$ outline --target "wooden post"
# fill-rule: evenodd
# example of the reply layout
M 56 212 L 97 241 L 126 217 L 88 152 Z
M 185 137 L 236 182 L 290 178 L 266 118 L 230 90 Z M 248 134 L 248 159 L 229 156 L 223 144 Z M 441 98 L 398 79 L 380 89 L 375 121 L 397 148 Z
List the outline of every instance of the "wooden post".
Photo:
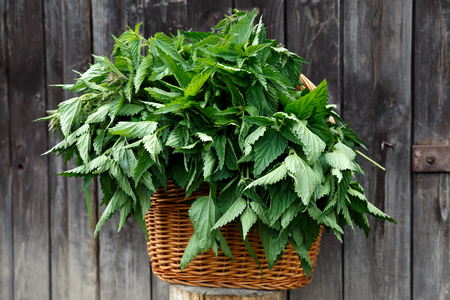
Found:
M 255 290 L 243 289 L 217 288 L 194 287 L 183 285 L 170 284 L 170 300 L 284 300 L 285 292 L 280 290 L 276 291 Z

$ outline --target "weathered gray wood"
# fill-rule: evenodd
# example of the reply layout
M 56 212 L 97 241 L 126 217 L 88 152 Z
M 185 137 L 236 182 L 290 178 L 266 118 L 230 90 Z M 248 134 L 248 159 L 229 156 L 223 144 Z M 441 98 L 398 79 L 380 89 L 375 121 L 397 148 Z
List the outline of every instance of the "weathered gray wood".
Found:
M 144 0 L 130 0 L 120 1 L 98 0 L 92 0 L 92 19 L 93 31 L 94 53 L 98 55 L 105 55 L 109 57 L 113 50 L 114 41 L 110 34 L 112 34 L 117 37 L 126 30 L 128 26 L 134 29 L 134 26 L 139 23 L 144 21 Z
M 47 128 L 45 123 L 30 123 L 35 119 L 45 115 L 45 83 L 43 19 L 43 10 L 41 1 L 30 1 L 19 0 L 8 1 L 7 8 L 8 23 L 9 63 L 9 96 L 11 124 L 12 190 L 12 215 L 13 231 L 14 299 L 49 299 L 50 283 L 49 260 L 49 236 L 48 177 L 47 158 L 39 155 L 46 151 Z
M 147 252 L 145 235 L 136 221 L 132 216 L 118 234 L 116 229 L 119 222 L 118 216 L 108 220 L 110 226 L 103 226 L 100 235 L 101 246 L 100 251 L 100 289 L 101 299 L 159 299 L 151 297 L 151 290 L 150 267 L 149 258 Z
M 414 43 L 414 111 L 414 144 L 423 145 L 429 145 L 450 144 L 449 127 L 450 103 L 449 72 L 450 50 L 449 26 L 450 18 L 450 3 L 446 1 L 422 1 L 416 1 Z M 449 216 L 450 202 L 450 174 L 430 174 L 418 173 L 414 175 L 413 245 L 414 250 L 413 263 L 413 293 L 414 299 L 446 299 L 450 297 L 450 255 L 448 250 L 450 246 L 450 220 Z
M 99 266 L 100 270 L 100 299 L 149 299 L 151 295 L 151 285 L 150 265 L 146 247 L 145 236 L 132 216 L 120 233 L 116 233 L 119 222 L 119 215 L 115 214 L 102 228 L 100 234 Z M 94 53 L 101 55 L 110 55 L 113 49 L 114 40 L 110 38 L 111 34 L 118 36 L 126 30 L 126 24 L 133 28 L 136 24 L 144 21 L 144 4 L 143 0 L 132 0 L 117 2 L 102 0 L 94 0 L 93 5 L 93 31 Z M 105 207 L 100 209 L 101 214 Z M 100 203 L 102 195 L 99 196 Z
M 13 300 L 13 258 L 12 215 L 12 206 L 11 189 L 12 177 L 10 147 L 10 109 L 8 101 L 8 80 L 7 61 L 8 55 L 6 26 L 8 19 L 0 21 L 0 132 L 1 136 L 0 141 L 0 175 L 0 261 L 0 299 Z M 0 0 L 0 16 L 6 16 L 6 0 Z
M 289 50 L 298 54 L 311 63 L 303 65 L 303 73 L 317 85 L 326 78 L 328 84 L 329 101 L 338 105 L 338 111 L 340 111 L 341 95 L 341 55 L 340 47 L 341 43 L 340 36 L 340 5 L 338 1 L 298 1 L 286 0 L 286 11 L 287 21 L 286 43 Z M 343 288 L 342 267 L 342 244 L 332 235 L 324 232 L 316 266 L 311 283 L 307 286 L 290 292 L 290 300 L 306 298 L 321 299 L 327 298 L 342 299 Z
M 69 179 L 55 175 L 67 169 L 63 166 L 64 158 L 50 154 L 49 159 L 49 191 L 51 218 L 50 229 L 52 245 L 51 249 L 52 299 L 99 299 L 98 272 L 98 239 L 93 239 L 93 228 L 89 231 L 89 221 L 84 194 L 80 192 L 82 180 Z M 70 70 L 85 71 L 90 60 L 91 45 L 90 18 L 90 1 L 78 1 L 68 0 L 64 1 L 46 0 L 44 4 L 45 11 L 46 63 L 47 83 L 72 83 L 76 75 Z M 47 91 L 47 103 L 48 109 L 55 109 L 59 102 L 75 96 L 57 88 L 49 87 Z M 97 204 L 94 186 L 91 190 L 91 209 L 94 213 L 93 224 L 96 224 L 96 210 Z M 50 148 L 60 141 L 59 135 L 54 139 L 50 139 L 48 147 Z M 75 163 L 71 162 L 68 168 L 75 168 Z M 62 36 L 77 38 L 61 39 Z
M 224 18 L 224 14 L 230 15 L 232 12 L 232 0 L 215 1 L 217 0 L 191 0 L 187 2 L 187 29 L 192 29 L 196 31 L 205 31 L 207 32 L 221 20 Z
M 235 3 L 236 9 L 244 11 L 251 11 L 256 8 L 258 14 L 256 18 L 257 22 L 262 15 L 263 19 L 263 22 L 265 25 L 267 33 L 267 38 L 272 39 L 276 39 L 278 43 L 284 44 L 285 30 L 285 22 L 284 18 L 285 8 L 285 1 L 283 0 L 240 0 L 236 0 Z
M 290 295 L 290 300 L 313 299 L 342 299 L 343 286 L 342 269 L 342 245 L 332 233 L 327 233 L 324 231 L 322 236 L 322 240 L 314 272 L 312 273 L 313 278 L 310 284 L 303 288 L 289 291 Z
M 285 300 L 284 291 L 274 291 L 258 290 L 240 289 L 218 288 L 197 287 L 182 285 L 170 284 L 170 300 L 241 300 Z
M 187 0 L 147 0 L 145 3 L 145 33 L 146 37 L 153 36 L 157 32 L 162 32 L 168 35 L 169 33 L 176 34 L 178 30 L 186 30 L 186 19 L 187 17 L 186 12 Z
M 365 170 L 366 175 L 361 181 L 369 200 L 396 220 L 398 225 L 379 221 L 369 218 L 371 226 L 371 236 L 367 239 L 359 228 L 356 235 L 348 229 L 345 231 L 344 252 L 344 270 L 345 274 L 344 299 L 411 299 L 411 231 L 410 173 L 411 157 L 411 73 L 412 0 L 392 1 L 344 1 L 343 15 L 344 19 L 344 101 L 343 114 L 345 122 L 352 122 L 351 126 L 362 139 L 367 142 L 368 155 L 376 161 L 388 168 L 385 172 L 359 157 L 362 166 Z M 394 144 L 395 148 L 385 147 L 381 150 L 382 140 Z
M 303 66 L 303 73 L 313 82 L 317 85 L 325 79 L 328 81 L 329 101 L 336 104 L 340 104 L 341 82 L 341 61 L 340 18 L 340 1 L 322 1 L 312 0 L 302 1 L 286 0 L 287 29 L 285 42 L 289 50 L 298 54 L 310 63 Z
M 156 276 L 156 275 L 152 273 L 151 283 L 152 291 L 152 298 L 150 298 L 154 300 L 159 299 L 169 299 L 169 283 L 163 281 Z

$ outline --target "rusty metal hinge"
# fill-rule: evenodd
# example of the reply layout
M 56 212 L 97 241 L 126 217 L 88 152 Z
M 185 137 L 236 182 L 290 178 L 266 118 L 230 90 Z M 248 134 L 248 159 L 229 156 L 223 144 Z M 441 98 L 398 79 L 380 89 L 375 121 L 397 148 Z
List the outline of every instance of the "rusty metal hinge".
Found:
M 450 172 L 450 145 L 413 145 L 413 156 L 412 160 L 413 172 Z

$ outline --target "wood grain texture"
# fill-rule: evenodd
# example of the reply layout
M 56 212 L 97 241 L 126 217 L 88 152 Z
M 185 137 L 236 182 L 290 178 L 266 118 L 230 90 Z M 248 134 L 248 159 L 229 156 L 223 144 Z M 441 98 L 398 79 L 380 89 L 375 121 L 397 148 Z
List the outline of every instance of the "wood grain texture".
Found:
M 353 1 L 344 1 L 344 45 L 344 101 L 343 114 L 345 122 L 352 122 L 351 127 L 367 144 L 369 151 L 368 156 L 387 168 L 386 173 L 360 157 L 358 158 L 366 174 L 365 178 L 360 178 L 368 200 L 395 219 L 399 225 L 379 221 L 369 218 L 371 226 L 370 238 L 366 239 L 362 231 L 358 229 L 355 235 L 348 228 L 345 232 L 344 249 L 344 268 L 345 276 L 344 299 L 411 299 L 411 219 L 411 185 L 409 172 L 411 164 L 411 69 L 412 0 L 394 1 Z M 395 148 L 385 147 L 383 151 L 380 147 L 382 140 L 394 144 Z
M 8 47 L 7 30 L 6 26 L 8 20 L 6 12 L 6 0 L 0 0 L 0 16 L 2 16 L 0 23 L 0 153 L 2 154 L 0 157 L 0 227 L 0 267 L 0 295 L 0 299 L 9 300 L 13 300 L 13 255 L 12 200 L 11 193 L 12 175 L 10 149 L 10 110 L 8 98 Z
M 450 72 L 449 68 L 450 54 L 450 1 L 430 1 L 418 0 L 415 7 L 414 58 L 414 145 L 450 145 L 450 101 Z M 450 246 L 450 220 L 449 216 L 450 202 L 450 174 L 429 174 L 419 173 L 414 175 L 413 246 L 414 250 L 413 265 L 413 293 L 414 299 L 448 299 L 450 295 L 450 255 L 448 250 Z
M 312 299 L 342 299 L 343 286 L 342 269 L 342 245 L 332 233 L 327 233 L 324 230 L 318 257 L 314 271 L 312 274 L 313 280 L 305 287 L 289 291 L 289 300 Z
M 289 50 L 298 54 L 310 63 L 303 66 L 303 73 L 313 82 L 318 85 L 325 79 L 328 81 L 329 101 L 336 104 L 340 104 L 341 80 L 340 62 L 341 58 L 340 49 L 341 45 L 340 34 L 340 2 L 336 1 L 304 0 L 305 1 L 286 0 L 286 14 L 287 18 L 286 35 L 286 45 Z
M 263 16 L 263 22 L 265 26 L 267 33 L 267 38 L 272 39 L 276 39 L 278 43 L 283 44 L 285 43 L 285 19 L 284 21 L 285 13 L 285 1 L 283 0 L 236 0 L 235 3 L 236 9 L 244 11 L 251 11 L 256 8 L 258 14 L 254 22 L 258 22 L 260 17 Z
M 14 249 L 14 299 L 49 299 L 50 283 L 49 258 L 49 232 L 48 177 L 47 158 L 40 155 L 46 151 L 47 129 L 45 123 L 30 123 L 35 119 L 44 116 L 46 107 L 44 54 L 43 9 L 40 1 L 29 1 L 20 0 L 7 2 L 9 49 L 9 94 L 11 117 L 12 195 L 13 209 L 12 213 Z
M 186 15 L 187 4 L 187 0 L 147 0 L 145 3 L 145 34 L 147 38 L 152 36 L 158 32 L 162 32 L 169 36 L 170 32 L 176 36 L 177 30 L 186 30 L 186 23 L 187 13 Z
M 142 231 L 136 220 L 132 217 L 127 221 L 123 229 L 118 234 L 116 229 L 119 222 L 118 215 L 110 219 L 102 228 L 100 234 L 101 247 L 100 250 L 100 275 L 101 299 L 159 299 L 157 298 L 151 298 L 151 292 L 150 265 L 147 252 L 145 236 Z
M 146 249 L 145 236 L 132 216 L 120 233 L 116 233 L 119 222 L 119 214 L 117 213 L 101 228 L 100 235 L 99 265 L 100 271 L 100 299 L 149 299 L 151 295 L 151 279 L 149 258 Z M 133 28 L 138 23 L 144 21 L 144 0 L 138 0 L 116 1 L 96 0 L 93 3 L 93 32 L 94 50 L 96 54 L 109 56 L 113 49 L 114 42 L 110 34 L 118 36 L 127 29 L 126 24 Z M 99 200 L 102 196 L 99 188 Z M 100 215 L 104 210 L 104 206 L 100 210 Z
M 73 161 L 67 166 L 63 166 L 64 158 L 49 154 L 49 192 L 51 216 L 51 247 L 52 299 L 99 299 L 98 270 L 98 239 L 93 239 L 93 228 L 89 231 L 89 219 L 84 197 L 84 193 L 80 192 L 82 180 L 69 179 L 55 175 L 76 166 Z M 63 1 L 48 0 L 44 2 L 45 14 L 46 60 L 47 83 L 73 83 L 76 76 L 71 70 L 76 70 L 82 72 L 86 70 L 90 61 L 91 44 L 90 19 L 90 2 L 85 0 L 81 1 L 67 0 Z M 47 92 L 47 109 L 55 109 L 60 102 L 75 96 L 58 88 L 48 87 Z M 97 205 L 95 187 L 91 187 L 91 209 L 95 213 Z M 48 146 L 50 148 L 60 141 L 59 135 L 55 135 L 56 139 L 49 139 Z M 77 37 L 61 39 L 61 37 Z M 96 221 L 94 213 L 94 226 Z
M 134 26 L 139 23 L 144 21 L 144 0 L 128 0 L 120 1 L 98 0 L 91 0 L 92 4 L 92 20 L 93 30 L 94 54 L 110 56 L 113 50 L 114 40 L 111 36 L 111 33 L 117 37 L 126 30 L 128 26 L 134 29 Z
M 218 22 L 224 18 L 224 14 L 230 15 L 232 12 L 232 0 L 224 0 L 220 1 L 212 0 L 191 0 L 187 2 L 187 29 L 191 29 L 197 31 L 204 31 L 209 32 L 213 26 L 215 26 Z
M 154 300 L 159 299 L 169 299 L 170 295 L 169 288 L 169 283 L 161 280 L 152 272 L 151 277 L 152 297 L 150 298 Z
M 286 11 L 287 21 L 286 43 L 289 50 L 298 54 L 311 63 L 303 65 L 303 72 L 316 86 L 325 79 L 327 80 L 329 95 L 329 101 L 338 105 L 337 111 L 340 111 L 341 97 L 341 67 L 340 62 L 341 58 L 340 43 L 340 6 L 339 1 L 300 1 L 286 0 Z M 342 258 L 343 245 L 332 235 L 324 233 L 312 281 L 308 286 L 290 292 L 290 300 L 307 298 L 320 299 L 330 298 L 335 299 L 343 299 Z M 327 286 L 326 290 L 322 286 Z

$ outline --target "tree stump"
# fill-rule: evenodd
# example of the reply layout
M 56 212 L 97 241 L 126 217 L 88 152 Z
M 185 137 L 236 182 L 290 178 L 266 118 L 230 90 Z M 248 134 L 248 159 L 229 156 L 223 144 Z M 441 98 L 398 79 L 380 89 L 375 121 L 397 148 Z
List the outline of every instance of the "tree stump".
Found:
M 284 300 L 285 291 L 273 291 L 257 290 L 241 289 L 219 288 L 213 288 L 197 287 L 182 285 L 170 284 L 170 300 Z

